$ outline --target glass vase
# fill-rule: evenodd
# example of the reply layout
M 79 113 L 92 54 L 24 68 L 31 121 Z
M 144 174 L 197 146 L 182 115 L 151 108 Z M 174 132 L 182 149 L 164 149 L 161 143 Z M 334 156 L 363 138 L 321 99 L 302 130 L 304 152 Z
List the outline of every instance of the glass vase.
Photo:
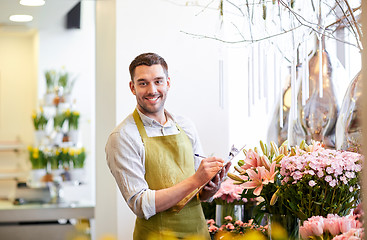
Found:
M 215 221 L 218 226 L 221 226 L 223 223 L 224 225 L 225 217 L 230 216 L 231 216 L 233 220 L 240 220 L 242 221 L 244 215 L 245 209 L 243 204 L 239 204 L 229 203 L 227 204 L 219 205 L 218 203 L 216 206 L 216 219 Z
M 308 95 L 300 87 L 297 96 L 296 119 L 291 119 L 288 121 L 294 123 L 293 125 L 289 123 L 288 136 L 289 144 L 294 145 L 299 144 L 301 139 L 306 139 L 307 144 L 310 144 L 312 140 L 320 141 L 324 143 L 327 148 L 335 148 L 335 128 L 339 107 L 335 87 L 335 82 L 338 77 L 334 73 L 335 70 L 329 55 L 325 48 L 325 40 L 323 36 L 321 39 L 317 39 L 316 44 L 317 48 L 314 54 L 309 61 L 309 84 L 308 88 L 309 95 L 304 105 L 302 102 L 302 94 Z
M 269 239 L 275 240 L 286 239 L 292 240 L 296 240 L 300 239 L 299 231 L 300 225 L 300 220 L 296 217 L 291 215 L 269 214 L 267 215 L 268 223 L 268 231 Z
M 362 96 L 362 80 L 363 82 L 361 71 L 353 79 L 348 87 L 343 100 L 339 115 L 337 120 L 336 129 L 336 149 L 340 150 L 344 150 L 356 152 L 360 152 L 361 148 L 362 138 L 362 133 L 361 114 L 362 108 L 361 104 Z

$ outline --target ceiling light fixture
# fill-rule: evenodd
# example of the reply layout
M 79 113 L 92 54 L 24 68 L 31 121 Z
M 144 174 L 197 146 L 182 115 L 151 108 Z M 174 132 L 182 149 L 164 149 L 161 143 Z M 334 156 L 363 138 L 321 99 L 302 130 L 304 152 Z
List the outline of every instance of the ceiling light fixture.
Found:
M 11 15 L 9 18 L 10 21 L 17 22 L 29 22 L 33 20 L 33 16 L 29 15 Z
M 20 2 L 18 2 L 22 5 L 27 6 L 41 6 L 45 4 L 45 0 L 20 0 Z

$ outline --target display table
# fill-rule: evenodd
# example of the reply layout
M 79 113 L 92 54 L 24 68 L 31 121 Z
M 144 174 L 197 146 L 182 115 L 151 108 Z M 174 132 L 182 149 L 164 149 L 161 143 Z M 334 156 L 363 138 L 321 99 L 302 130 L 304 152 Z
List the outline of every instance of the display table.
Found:
M 41 239 L 65 240 L 69 236 L 75 233 L 76 229 L 72 223 L 82 219 L 89 221 L 94 218 L 94 204 L 85 202 L 53 204 L 36 204 L 14 205 L 9 202 L 2 201 L 4 202 L 0 202 L 0 233 L 1 239 L 26 239 L 33 240 L 31 239 L 43 240 Z

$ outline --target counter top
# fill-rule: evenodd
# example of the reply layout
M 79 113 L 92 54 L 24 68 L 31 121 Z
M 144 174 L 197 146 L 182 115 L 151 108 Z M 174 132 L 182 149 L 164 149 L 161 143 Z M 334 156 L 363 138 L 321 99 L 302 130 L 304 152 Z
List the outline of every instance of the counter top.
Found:
M 94 218 L 94 204 L 89 202 L 76 202 L 70 203 L 48 204 L 34 204 L 14 205 L 10 202 L 2 201 L 0 203 L 0 223 L 23 222 L 55 221 L 61 219 L 89 219 Z

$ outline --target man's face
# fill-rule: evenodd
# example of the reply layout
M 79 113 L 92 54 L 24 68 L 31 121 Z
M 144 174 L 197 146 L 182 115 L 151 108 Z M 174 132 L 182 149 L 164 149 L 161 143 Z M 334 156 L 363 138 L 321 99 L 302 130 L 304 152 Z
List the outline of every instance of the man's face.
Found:
M 154 119 L 158 118 L 163 116 L 164 112 L 164 105 L 170 85 L 170 80 L 167 78 L 161 65 L 157 64 L 150 66 L 142 65 L 135 68 L 135 72 L 134 76 L 133 81 L 130 82 L 130 88 L 132 92 L 136 97 L 139 110 L 146 115 Z

